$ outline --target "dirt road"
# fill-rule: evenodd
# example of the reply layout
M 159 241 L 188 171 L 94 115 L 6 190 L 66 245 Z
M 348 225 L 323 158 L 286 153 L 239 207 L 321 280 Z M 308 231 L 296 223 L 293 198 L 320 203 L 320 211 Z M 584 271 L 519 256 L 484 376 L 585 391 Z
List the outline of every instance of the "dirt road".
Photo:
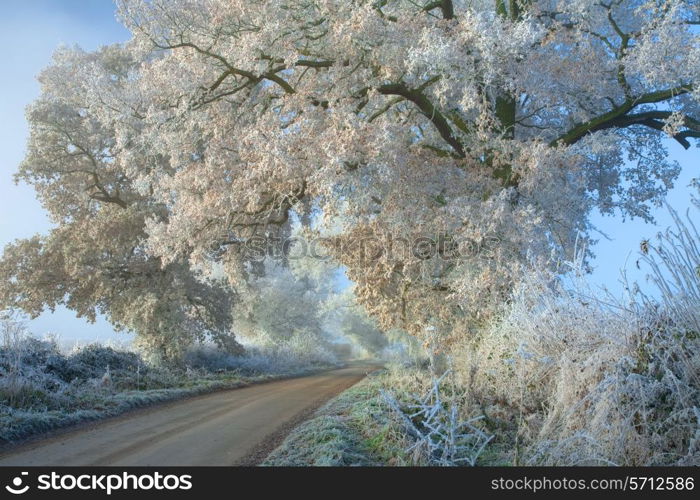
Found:
M 362 379 L 374 367 L 367 365 L 357 365 L 341 369 L 303 377 L 272 382 L 219 392 L 158 406 L 112 419 L 45 440 L 35 442 L 16 449 L 7 451 L 0 455 L 0 465 L 30 466 L 35 465 L 57 466 L 112 465 L 133 466 L 222 465 L 252 465 L 280 440 L 293 424 L 297 423 L 309 414 L 312 409 Z

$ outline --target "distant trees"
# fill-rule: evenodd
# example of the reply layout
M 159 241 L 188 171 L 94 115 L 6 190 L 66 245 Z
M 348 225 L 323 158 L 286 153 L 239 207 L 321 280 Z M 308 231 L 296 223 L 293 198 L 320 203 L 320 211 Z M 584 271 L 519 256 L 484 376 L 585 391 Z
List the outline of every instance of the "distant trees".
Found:
M 324 282 L 310 279 L 307 275 L 298 280 L 289 268 L 279 264 L 267 264 L 264 276 L 249 278 L 248 285 L 235 309 L 234 322 L 237 331 L 249 337 L 273 343 L 285 342 L 297 336 L 310 337 L 318 342 L 329 341 L 328 336 L 323 327 L 323 303 L 328 297 L 328 288 Z
M 379 356 L 392 338 L 403 340 L 400 334 L 388 335 L 380 330 L 377 324 L 356 301 L 352 288 L 340 282 L 337 268 L 332 261 L 319 259 L 308 256 L 302 256 L 286 261 L 269 259 L 265 262 L 264 271 L 255 276 L 251 275 L 234 308 L 234 331 L 260 344 L 282 345 L 298 342 L 310 342 L 328 350 L 333 350 L 333 343 L 353 343 L 362 354 Z
M 252 236 L 268 237 L 288 227 L 290 213 L 317 213 L 326 220 L 327 249 L 355 283 L 358 298 L 385 329 L 400 325 L 420 334 L 429 324 L 448 330 L 468 319 L 483 321 L 517 283 L 521 264 L 532 260 L 544 266 L 571 252 L 576 240 L 589 234 L 588 214 L 592 208 L 649 218 L 649 207 L 661 200 L 679 171 L 667 157 L 663 137 L 671 137 L 686 148 L 700 135 L 699 89 L 700 47 L 692 25 L 700 23 L 700 4 L 691 0 L 634 0 L 588 1 L 515 0 L 412 2 L 401 0 L 284 0 L 269 2 L 226 0 L 121 0 L 120 13 L 134 40 L 91 53 L 64 48 L 41 77 L 42 96 L 28 111 L 32 128 L 27 157 L 17 176 L 33 185 L 58 226 L 49 234 L 11 245 L 1 263 L 1 307 L 16 306 L 32 312 L 63 302 L 87 317 L 103 310 L 114 323 L 131 328 L 158 343 L 194 335 L 228 336 L 230 291 L 204 278 L 212 260 L 223 264 L 230 286 L 242 288 L 251 276 L 246 244 Z M 391 251 L 386 241 L 409 250 Z

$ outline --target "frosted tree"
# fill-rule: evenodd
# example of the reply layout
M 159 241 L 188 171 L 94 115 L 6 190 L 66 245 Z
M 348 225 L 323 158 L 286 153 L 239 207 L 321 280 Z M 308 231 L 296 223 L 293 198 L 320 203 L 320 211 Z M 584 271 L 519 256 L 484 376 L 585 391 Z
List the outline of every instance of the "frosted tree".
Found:
M 591 233 L 587 217 L 592 208 L 646 218 L 672 185 L 680 167 L 666 157 L 666 137 L 687 148 L 700 134 L 699 88 L 700 50 L 694 25 L 700 23 L 700 6 L 696 0 L 483 0 L 410 1 L 406 0 L 121 0 L 120 17 L 133 34 L 131 42 L 92 54 L 64 50 L 43 78 L 55 77 L 29 115 L 35 129 L 21 177 L 34 185 L 69 242 L 81 241 L 77 227 L 100 219 L 117 232 L 100 231 L 94 238 L 123 238 L 124 249 L 137 242 L 136 257 L 164 272 L 189 275 L 213 260 L 223 264 L 232 287 L 247 282 L 250 238 L 273 236 L 288 226 L 291 212 L 321 214 L 332 232 L 325 247 L 356 284 L 357 297 L 384 327 L 404 326 L 417 333 L 429 326 L 442 330 L 483 321 L 518 280 L 519 267 L 528 260 L 544 265 L 570 253 L 577 238 Z M 64 297 L 62 285 L 44 290 L 43 282 L 25 277 L 40 260 L 15 257 L 47 245 L 38 240 L 13 247 L 2 265 L 10 287 L 5 302 L 52 302 Z M 64 134 L 40 132 L 43 108 L 51 109 L 70 126 L 79 122 L 91 148 L 88 156 Z M 85 267 L 52 262 L 41 266 L 58 284 L 81 278 Z M 95 249 L 96 267 L 107 269 L 120 259 Z M 99 295 L 79 293 L 72 303 L 94 304 Z M 93 163 L 99 166 L 99 176 L 73 171 Z M 120 70 L 104 71 L 96 61 L 107 60 Z
M 307 275 L 297 276 L 286 266 L 268 261 L 265 266 L 265 273 L 261 276 L 249 276 L 246 286 L 240 295 L 240 300 L 234 309 L 234 324 L 237 332 L 263 343 L 278 344 L 286 342 L 296 337 L 303 337 L 320 342 L 328 337 L 323 325 L 324 319 L 323 303 L 328 297 L 328 288 L 325 282 L 318 281 Z
M 119 116 L 107 114 L 110 106 L 117 107 L 126 92 L 135 63 L 127 51 L 115 46 L 90 54 L 75 50 L 60 50 L 55 57 L 55 65 L 41 74 L 42 97 L 27 110 L 31 131 L 27 155 L 16 176 L 34 185 L 38 196 L 56 226 L 49 234 L 15 242 L 6 247 L 0 266 L 0 303 L 23 310 L 33 316 L 62 303 L 93 322 L 98 313 L 103 313 L 118 328 L 137 332 L 142 345 L 166 358 L 177 358 L 193 340 L 210 337 L 228 350 L 239 351 L 239 346 L 230 334 L 232 292 L 223 283 L 198 279 L 199 274 L 183 258 L 163 265 L 159 258 L 146 254 L 145 220 L 167 216 L 167 206 L 151 197 L 138 193 L 133 181 L 125 174 L 125 159 L 120 156 L 114 129 Z M 139 124 L 132 120 L 128 125 L 138 129 Z

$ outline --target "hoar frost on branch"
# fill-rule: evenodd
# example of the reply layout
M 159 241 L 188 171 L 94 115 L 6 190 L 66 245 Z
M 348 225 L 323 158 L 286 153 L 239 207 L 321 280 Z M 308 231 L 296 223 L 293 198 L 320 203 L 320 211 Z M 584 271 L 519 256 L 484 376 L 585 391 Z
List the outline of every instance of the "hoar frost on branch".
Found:
M 217 313 L 222 293 L 200 274 L 212 260 L 223 262 L 232 287 L 243 287 L 248 276 L 244 243 L 251 236 L 268 236 L 288 227 L 290 214 L 320 214 L 333 232 L 328 248 L 356 284 L 358 298 L 385 328 L 401 325 L 419 333 L 429 323 L 452 329 L 456 318 L 483 319 L 510 291 L 524 262 L 548 263 L 571 252 L 577 238 L 590 232 L 587 216 L 592 208 L 646 218 L 670 187 L 680 168 L 666 157 L 664 138 L 669 136 L 686 148 L 700 135 L 700 49 L 693 25 L 700 23 L 700 4 L 694 0 L 645 1 L 637 0 L 491 0 L 487 1 L 327 0 L 119 0 L 120 17 L 133 34 L 133 40 L 92 53 L 63 49 L 42 76 L 43 94 L 30 110 L 32 129 L 28 156 L 18 176 L 32 184 L 59 226 L 49 236 L 14 244 L 3 259 L 3 305 L 18 305 L 36 311 L 39 305 L 65 302 L 80 311 L 107 310 L 115 321 L 151 335 L 165 310 L 199 321 L 197 332 L 210 328 L 208 320 L 228 321 Z M 428 252 L 378 252 L 374 259 L 365 259 L 358 242 L 386 236 L 411 241 L 428 236 L 441 243 Z M 451 242 L 498 240 L 489 258 L 453 260 L 444 255 Z M 182 289 L 183 281 L 202 283 L 195 301 Z M 153 293 L 153 304 L 138 299 L 144 286 Z M 115 265 L 129 273 L 113 279 Z M 147 273 L 165 273 L 158 281 Z

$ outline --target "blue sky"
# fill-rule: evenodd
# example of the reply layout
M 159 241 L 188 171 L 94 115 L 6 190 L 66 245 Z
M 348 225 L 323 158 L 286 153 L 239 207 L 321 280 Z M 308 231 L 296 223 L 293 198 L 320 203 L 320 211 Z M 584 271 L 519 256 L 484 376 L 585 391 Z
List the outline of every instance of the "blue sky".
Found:
M 623 221 L 620 217 L 602 216 L 596 213 L 592 218 L 592 222 L 611 239 L 608 240 L 602 236 L 597 236 L 599 241 L 593 249 L 597 257 L 593 262 L 595 269 L 590 281 L 596 285 L 606 287 L 616 293 L 621 293 L 622 287 L 619 281 L 621 268 L 625 268 L 629 277 L 639 283 L 643 288 L 646 281 L 646 271 L 637 269 L 635 263 L 639 255 L 640 242 L 646 238 L 652 240 L 657 233 L 672 225 L 671 217 L 665 206 L 653 211 L 656 224 L 648 224 L 636 219 Z M 680 214 L 684 216 L 687 210 L 691 208 L 690 216 L 697 220 L 697 210 L 692 208 L 691 195 L 698 195 L 696 190 L 689 188 L 689 185 L 694 178 L 700 178 L 700 149 L 694 145 L 687 151 L 674 140 L 666 140 L 670 156 L 681 165 L 682 171 L 665 201 Z
M 39 71 L 50 63 L 52 53 L 59 44 L 78 45 L 86 49 L 94 49 L 102 45 L 128 40 L 130 34 L 115 20 L 112 0 L 25 0 L 4 5 L 0 22 L 0 43 L 8 49 L 4 51 L 4 70 L 0 75 L 0 149 L 4 153 L 0 159 L 0 247 L 15 239 L 47 231 L 51 226 L 30 187 L 13 183 L 12 175 L 24 155 L 27 132 L 24 109 L 38 94 L 39 90 L 35 78 Z M 611 240 L 602 238 L 594 250 L 597 256 L 591 281 L 597 285 L 604 285 L 618 293 L 621 289 L 619 282 L 620 270 L 626 263 L 632 277 L 642 281 L 645 276 L 634 265 L 640 241 L 655 234 L 670 223 L 670 218 L 663 208 L 656 211 L 657 227 L 638 221 L 623 221 L 618 217 L 594 216 L 593 221 Z M 36 334 L 57 333 L 64 340 L 92 340 L 125 339 L 124 334 L 116 335 L 108 323 L 102 320 L 93 325 L 75 317 L 72 312 L 60 308 L 55 314 L 46 313 L 30 323 L 30 327 Z M 698 169 L 699 150 L 694 147 L 687 151 L 674 142 L 669 141 L 671 154 L 683 167 L 682 174 L 667 201 L 678 210 L 683 211 L 690 206 L 690 192 L 687 187 L 691 179 L 700 176 Z

